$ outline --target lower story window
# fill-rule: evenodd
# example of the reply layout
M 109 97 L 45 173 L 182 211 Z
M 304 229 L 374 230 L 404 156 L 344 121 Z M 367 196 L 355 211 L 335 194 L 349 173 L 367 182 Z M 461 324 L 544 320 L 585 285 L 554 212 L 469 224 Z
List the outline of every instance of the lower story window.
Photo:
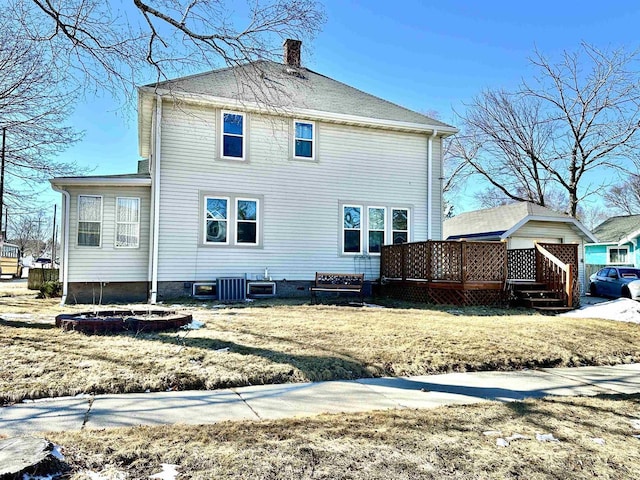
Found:
M 409 241 L 409 211 L 406 209 L 392 209 L 392 243 L 394 244 L 405 243 Z
M 84 246 L 99 247 L 101 244 L 102 210 L 102 197 L 90 195 L 78 195 L 78 233 L 77 242 L 78 246 Z
M 212 245 L 235 245 L 241 247 L 258 246 L 261 242 L 261 206 L 262 198 L 248 198 L 230 194 L 210 195 L 204 196 L 203 220 L 204 224 L 203 244 Z
M 362 206 L 347 205 L 343 205 L 343 253 L 362 253 L 361 217 Z
M 628 263 L 628 250 L 627 246 L 622 248 L 608 248 L 609 263 L 613 264 L 617 264 Z

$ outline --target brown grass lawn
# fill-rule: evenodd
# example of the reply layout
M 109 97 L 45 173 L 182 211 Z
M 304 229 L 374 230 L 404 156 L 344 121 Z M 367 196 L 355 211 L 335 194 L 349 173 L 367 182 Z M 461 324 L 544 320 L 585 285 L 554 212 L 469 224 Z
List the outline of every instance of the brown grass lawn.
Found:
M 609 364 L 640 360 L 640 329 L 638 325 L 611 321 L 572 319 L 486 309 L 364 308 L 329 306 L 254 304 L 248 307 L 214 308 L 192 305 L 185 308 L 206 325 L 201 330 L 151 334 L 127 334 L 96 336 L 62 332 L 53 326 L 53 316 L 62 311 L 77 310 L 88 307 L 59 307 L 56 300 L 36 300 L 33 293 L 16 289 L 0 299 L 0 344 L 4 366 L 0 371 L 0 401 L 7 403 L 22 399 L 75 394 L 81 392 L 102 393 L 176 389 L 207 389 L 254 384 L 295 382 L 391 375 L 409 375 L 451 371 L 516 369 L 525 367 Z
M 349 479 L 353 480 L 388 479 L 636 479 L 640 477 L 640 439 L 632 437 L 640 432 L 640 396 L 614 397 L 597 398 L 554 398 L 505 404 L 495 403 L 440 408 L 433 410 L 400 410 L 263 422 L 228 422 L 207 426 L 171 426 L 58 433 L 46 435 L 50 440 L 62 446 L 75 480 L 90 478 L 88 471 L 111 473 L 107 478 L 143 479 L 161 470 L 160 463 L 178 464 L 179 479 Z M 497 436 L 484 435 L 485 431 L 499 431 L 502 438 L 518 433 L 531 439 L 512 441 L 508 447 L 496 446 Z M 542 443 L 535 439 L 537 433 L 553 435 L 560 442 Z

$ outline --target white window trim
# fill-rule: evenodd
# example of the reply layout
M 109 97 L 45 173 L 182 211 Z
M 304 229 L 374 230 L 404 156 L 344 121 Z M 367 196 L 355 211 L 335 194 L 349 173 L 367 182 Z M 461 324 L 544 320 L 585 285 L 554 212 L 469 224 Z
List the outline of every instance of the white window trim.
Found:
M 235 220 L 234 225 L 234 245 L 242 247 L 243 246 L 258 246 L 260 243 L 260 200 L 256 198 L 244 197 L 235 197 L 234 208 L 235 206 L 234 216 Z M 242 242 L 238 242 L 238 222 L 252 223 L 256 223 L 256 243 Z M 256 220 L 238 220 L 238 212 L 239 210 L 238 205 L 240 201 L 251 201 L 256 203 Z
M 370 222 L 370 218 L 369 214 L 372 209 L 383 209 L 383 238 L 382 245 L 385 245 L 388 241 L 388 235 L 387 222 L 388 224 L 387 215 L 387 207 L 381 206 L 375 206 L 371 205 L 366 207 L 367 213 L 367 226 L 366 251 L 369 255 L 374 256 L 380 256 L 381 252 L 370 252 L 369 235 L 370 231 L 381 231 L 379 230 L 371 230 L 369 222 Z
M 230 214 L 234 212 L 231 211 L 231 200 L 229 196 L 204 195 L 203 200 L 203 226 L 202 224 L 203 232 L 203 244 L 216 246 L 229 245 L 230 243 L 230 236 L 231 232 L 230 225 Z M 225 221 L 227 222 L 227 233 L 225 242 L 213 242 L 207 240 L 207 199 L 215 199 L 226 200 L 227 204 L 227 216 Z
M 221 160 L 245 161 L 247 157 L 246 145 L 247 129 L 247 117 L 246 113 L 227 110 L 221 110 L 220 115 L 219 142 L 220 146 L 219 151 Z M 242 138 L 242 157 L 226 156 L 224 154 L 224 136 L 227 135 Z M 224 133 L 224 114 L 238 115 L 242 116 L 242 135 Z
M 355 256 L 362 255 L 365 250 L 364 248 L 363 233 L 364 229 L 363 218 L 363 213 L 365 209 L 363 205 L 354 204 L 350 203 L 342 204 L 340 222 L 341 222 L 342 248 L 342 255 Z M 344 211 L 346 207 L 360 208 L 360 226 L 359 230 L 360 236 L 360 250 L 357 252 L 345 252 L 345 231 L 353 231 L 357 229 L 349 229 L 345 228 L 344 223 Z
M 140 246 L 140 229 L 141 207 L 141 201 L 140 197 L 116 197 L 115 220 L 114 243 L 114 248 L 123 249 L 138 249 Z M 138 208 L 138 222 L 124 222 L 118 221 L 118 212 L 119 206 L 118 199 L 137 200 Z M 118 234 L 118 224 L 129 225 L 136 225 L 136 246 L 118 246 L 117 242 Z
M 76 246 L 79 248 L 97 249 L 102 247 L 103 233 L 104 202 L 104 199 L 102 195 L 79 194 L 77 198 L 77 210 L 76 233 Z M 98 246 L 84 245 L 80 245 L 78 239 L 79 234 L 80 212 L 80 197 L 87 197 L 100 198 L 100 218 L 99 222 L 85 222 L 88 223 L 100 223 L 100 232 L 99 230 L 100 240 Z
M 628 246 L 607 246 L 607 251 L 606 255 L 607 255 L 606 261 L 607 261 L 606 265 L 621 265 L 631 263 L 631 257 L 630 259 L 631 254 L 630 249 Z M 624 262 L 612 262 L 611 259 L 611 250 L 620 250 L 625 248 L 627 252 L 626 256 L 628 261 Z
M 411 242 L 411 209 L 408 207 L 391 207 L 391 213 L 389 216 L 389 234 L 390 236 L 389 243 L 393 245 L 393 232 L 397 231 L 401 232 L 406 230 L 397 230 L 393 228 L 393 215 L 394 211 L 399 210 L 405 210 L 407 213 L 407 242 Z
M 293 158 L 297 160 L 315 161 L 316 157 L 316 142 L 317 134 L 316 123 L 313 121 L 302 120 L 298 119 L 294 119 L 293 122 L 292 148 Z M 312 127 L 312 136 L 311 140 L 312 148 L 312 152 L 311 157 L 299 156 L 296 155 L 296 141 L 298 138 L 296 135 L 296 123 L 301 123 L 310 124 Z M 308 139 L 304 139 L 300 138 L 300 140 L 309 141 Z

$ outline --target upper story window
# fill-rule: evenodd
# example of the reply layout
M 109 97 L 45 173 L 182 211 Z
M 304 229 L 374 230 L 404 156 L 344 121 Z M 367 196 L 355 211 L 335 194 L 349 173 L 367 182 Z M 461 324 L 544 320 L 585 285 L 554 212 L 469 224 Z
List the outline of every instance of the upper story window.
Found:
M 624 264 L 629 262 L 629 252 L 628 247 L 609 247 L 607 252 L 608 256 L 608 263 L 613 264 Z
M 405 243 L 409 241 L 409 213 L 408 209 L 392 209 L 392 243 L 395 244 L 401 243 Z
M 245 125 L 246 121 L 245 114 L 241 113 L 222 111 L 222 124 L 221 157 L 226 159 L 245 160 L 245 143 L 246 134 Z
M 236 201 L 236 243 L 238 244 L 257 245 L 259 236 L 258 233 L 258 199 L 246 199 L 238 198 Z
M 101 243 L 102 217 L 102 196 L 78 195 L 78 228 L 77 245 L 82 246 L 99 247 Z
M 140 219 L 140 199 L 128 197 L 116 197 L 116 229 L 115 248 L 139 248 Z
M 347 205 L 343 205 L 343 253 L 352 254 L 358 254 L 362 253 L 362 239 L 361 218 L 362 206 Z
M 313 160 L 315 157 L 315 123 L 310 121 L 294 121 L 294 158 L 299 159 L 304 159 Z
M 228 244 L 228 221 L 229 199 L 225 198 L 205 197 L 205 228 L 204 243 Z

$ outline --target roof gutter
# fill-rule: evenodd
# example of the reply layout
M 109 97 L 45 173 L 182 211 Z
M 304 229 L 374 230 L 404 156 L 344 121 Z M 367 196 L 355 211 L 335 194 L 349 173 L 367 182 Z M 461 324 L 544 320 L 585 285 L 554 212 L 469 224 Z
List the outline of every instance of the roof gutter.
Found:
M 64 216 L 64 222 L 62 222 L 64 245 L 62 260 L 62 296 L 60 304 L 61 306 L 66 304 L 68 293 L 68 269 L 69 247 L 69 223 L 70 201 L 70 195 L 68 191 L 58 187 L 52 183 L 52 189 L 62 194 L 63 198 L 64 208 L 63 212 Z
M 143 177 L 135 178 L 120 178 L 98 177 L 58 177 L 50 180 L 51 185 L 80 186 L 146 186 L 151 185 L 151 179 Z
M 438 134 L 438 130 L 434 128 L 432 134 L 428 139 L 427 178 L 427 218 L 428 222 L 427 231 L 427 239 L 432 241 L 433 237 L 433 162 L 433 139 L 437 138 Z

